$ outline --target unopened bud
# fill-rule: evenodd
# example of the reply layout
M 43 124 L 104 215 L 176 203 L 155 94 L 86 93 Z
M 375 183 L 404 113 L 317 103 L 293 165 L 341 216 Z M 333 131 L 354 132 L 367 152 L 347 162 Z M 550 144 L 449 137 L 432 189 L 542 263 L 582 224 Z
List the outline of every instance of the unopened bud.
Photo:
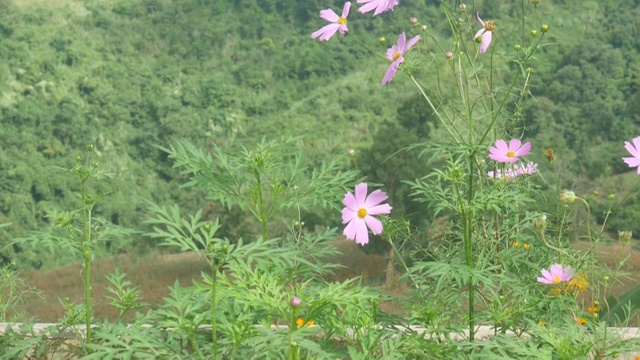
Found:
M 421 29 L 422 29 L 423 32 L 426 32 L 428 28 L 428 26 L 426 25 L 422 25 Z
M 539 0 L 531 0 L 531 3 L 534 5 L 538 5 L 539 4 Z
M 411 25 L 416 26 L 418 23 L 418 19 L 415 17 L 411 17 L 409 21 Z
M 553 162 L 555 159 L 555 154 L 553 149 L 551 148 L 547 148 L 545 155 L 549 161 Z
M 517 44 L 514 46 L 514 48 L 516 51 L 520 51 L 522 49 L 521 45 Z
M 81 157 L 79 156 L 78 155 L 75 159 L 76 163 L 79 163 L 81 161 Z
M 526 70 L 528 74 L 532 74 L 534 72 L 533 68 L 529 67 L 526 69 Z
M 619 238 L 619 242 L 623 245 L 628 245 L 630 242 L 633 236 L 632 231 L 618 231 Z
M 448 59 L 452 59 L 454 55 L 455 54 L 451 51 L 447 51 L 445 54 L 445 57 Z
M 545 24 L 543 24 L 542 26 L 541 24 L 540 30 L 544 33 L 546 33 L 549 29 L 549 25 Z
M 547 223 L 547 218 L 546 214 L 542 214 L 542 215 L 535 219 L 534 222 L 534 226 L 537 230 L 542 231 L 546 229 Z
M 384 45 L 386 44 L 386 38 L 384 37 L 380 37 L 378 40 L 379 44 Z
M 531 33 L 530 33 L 532 37 L 536 37 L 537 35 L 537 30 L 531 30 Z
M 559 199 L 561 202 L 572 203 L 577 199 L 575 192 L 566 190 L 559 194 Z
M 613 201 L 615 198 L 615 194 L 609 194 L 608 197 L 609 200 Z
M 357 152 L 353 149 L 349 149 L 347 152 L 350 157 L 355 157 L 356 153 Z
M 87 150 L 89 151 L 93 151 L 94 149 L 94 145 L 92 144 L 88 144 L 87 146 Z
M 462 3 L 459 6 L 459 10 L 461 11 L 465 11 L 466 9 L 466 4 Z
M 296 308 L 300 306 L 301 304 L 301 299 L 297 297 L 293 297 L 290 301 L 290 306 Z

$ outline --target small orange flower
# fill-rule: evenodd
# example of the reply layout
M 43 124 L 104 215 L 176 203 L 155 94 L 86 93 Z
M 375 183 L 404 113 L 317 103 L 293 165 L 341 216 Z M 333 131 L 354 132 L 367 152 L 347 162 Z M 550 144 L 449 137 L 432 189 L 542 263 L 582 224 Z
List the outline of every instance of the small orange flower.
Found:
M 512 246 L 517 248 L 520 247 L 520 243 L 516 241 L 512 241 L 511 244 Z
M 580 325 L 585 325 L 587 321 L 586 320 L 586 319 L 582 317 L 578 317 L 576 320 L 576 322 Z
M 580 291 L 580 292 L 584 292 L 587 287 L 589 286 L 588 277 L 586 274 L 582 273 L 583 274 L 579 274 L 570 280 L 567 285 L 567 289 L 570 290 L 574 289 Z
M 555 160 L 555 156 L 554 151 L 552 148 L 548 148 L 545 153 L 545 155 L 549 161 L 551 161 Z
M 302 318 L 298 318 L 296 321 L 296 323 L 298 326 L 299 327 L 307 326 L 311 326 L 315 324 L 315 322 L 314 320 L 310 320 L 305 322 Z
M 523 247 L 525 250 L 529 250 L 531 247 L 532 246 L 528 243 L 524 243 Z
M 540 320 L 537 325 L 542 327 L 547 325 L 546 323 L 541 320 Z

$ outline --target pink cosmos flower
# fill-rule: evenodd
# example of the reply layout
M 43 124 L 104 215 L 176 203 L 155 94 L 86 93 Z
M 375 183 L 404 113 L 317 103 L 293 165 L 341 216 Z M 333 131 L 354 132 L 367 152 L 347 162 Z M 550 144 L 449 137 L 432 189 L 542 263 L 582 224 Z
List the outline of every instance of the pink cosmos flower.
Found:
M 628 152 L 633 156 L 631 157 L 622 157 L 623 161 L 631 167 L 638 167 L 637 173 L 640 174 L 640 137 L 637 137 L 632 140 L 634 144 L 628 143 L 630 142 L 625 142 L 625 147 Z
M 320 10 L 320 17 L 325 20 L 331 22 L 331 23 L 312 33 L 311 37 L 314 39 L 319 38 L 320 41 L 327 41 L 331 39 L 338 31 L 344 35 L 348 31 L 347 24 L 347 17 L 350 10 L 351 2 L 345 2 L 342 13 L 340 17 L 331 9 Z
M 385 12 L 389 10 L 393 10 L 394 6 L 398 5 L 398 0 L 357 0 L 358 5 L 359 4 L 363 3 L 367 4 L 362 6 L 358 9 L 363 14 L 375 9 L 373 16 L 379 15 L 380 13 Z
M 479 16 L 479 12 L 477 12 L 477 19 L 483 26 L 475 35 L 473 40 L 480 41 L 479 53 L 483 54 L 485 53 L 492 40 L 492 33 L 496 28 L 494 21 L 488 21 L 484 22 Z
M 516 176 L 523 175 L 530 175 L 534 174 L 537 170 L 538 164 L 536 163 L 530 162 L 524 165 L 515 165 L 514 168 L 514 172 Z
M 367 196 L 367 183 L 361 183 L 355 186 L 355 196 L 351 193 L 346 193 L 342 203 L 346 206 L 342 211 L 342 223 L 347 225 L 342 233 L 349 239 L 357 241 L 355 242 L 362 245 L 369 243 L 368 229 L 370 229 L 374 235 L 380 234 L 383 229 L 382 222 L 371 215 L 389 214 L 392 208 L 387 204 L 380 204 L 388 198 L 386 193 L 380 190 L 376 190 Z
M 518 161 L 520 157 L 524 156 L 528 154 L 531 148 L 530 141 L 521 146 L 521 141 L 518 139 L 514 139 L 510 140 L 508 147 L 504 139 L 500 139 L 496 141 L 495 147 L 489 147 L 489 158 L 495 161 L 503 163 L 514 163 Z
M 399 35 L 397 43 L 387 50 L 386 57 L 392 62 L 385 74 L 382 81 L 382 85 L 386 85 L 392 80 L 396 73 L 400 65 L 400 64 L 404 62 L 404 54 L 414 45 L 420 40 L 420 35 L 415 36 L 407 42 L 406 39 L 405 32 Z
M 570 265 L 564 268 L 559 264 L 552 264 L 549 271 L 545 269 L 542 269 L 541 272 L 543 276 L 537 278 L 538 283 L 553 285 L 557 284 L 561 282 L 566 282 L 570 280 L 573 276 Z

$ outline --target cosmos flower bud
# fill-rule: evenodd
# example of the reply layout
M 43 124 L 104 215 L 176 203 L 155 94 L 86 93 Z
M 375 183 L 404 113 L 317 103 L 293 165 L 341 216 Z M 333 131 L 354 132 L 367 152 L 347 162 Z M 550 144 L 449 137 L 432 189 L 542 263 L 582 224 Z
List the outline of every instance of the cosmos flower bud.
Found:
M 300 306 L 301 304 L 301 299 L 297 297 L 293 297 L 292 299 L 291 297 L 290 303 L 289 303 L 291 307 L 296 308 Z
M 94 149 L 94 145 L 92 144 L 88 144 L 87 146 L 87 150 L 89 151 L 93 151 Z
M 415 17 L 411 17 L 409 21 L 411 25 L 416 26 L 418 23 L 418 19 Z
M 534 222 L 534 226 L 537 230 L 542 231 L 546 229 L 547 223 L 547 219 L 546 214 L 542 214 L 542 215 L 535 219 Z
M 531 30 L 531 35 L 532 37 L 536 37 L 538 32 L 536 31 L 538 30 Z
M 549 161 L 553 162 L 555 159 L 555 154 L 553 149 L 551 148 L 547 148 L 545 155 Z
M 521 45 L 517 44 L 514 46 L 514 48 L 516 51 L 520 51 L 522 49 Z
M 349 149 L 347 152 L 347 154 L 351 157 L 355 157 L 356 153 L 354 149 Z
M 618 231 L 619 238 L 619 242 L 623 245 L 628 245 L 630 242 L 633 236 L 632 231 Z
M 534 5 L 538 5 L 539 4 L 539 0 L 531 0 L 531 3 Z
M 465 11 L 466 9 L 466 4 L 462 3 L 459 6 L 459 10 L 461 11 Z
M 577 199 L 575 192 L 566 190 L 563 191 L 563 192 L 559 194 L 559 199 L 561 202 L 572 203 Z
M 379 44 L 384 45 L 386 44 L 386 38 L 384 37 L 380 37 L 378 40 Z
M 422 31 L 427 31 L 428 28 L 427 25 L 422 25 Z
M 445 53 L 445 57 L 448 59 L 454 58 L 453 57 L 454 55 L 452 51 L 448 51 Z
M 540 28 L 541 32 L 546 33 L 549 29 L 549 25 L 545 24 L 542 24 Z

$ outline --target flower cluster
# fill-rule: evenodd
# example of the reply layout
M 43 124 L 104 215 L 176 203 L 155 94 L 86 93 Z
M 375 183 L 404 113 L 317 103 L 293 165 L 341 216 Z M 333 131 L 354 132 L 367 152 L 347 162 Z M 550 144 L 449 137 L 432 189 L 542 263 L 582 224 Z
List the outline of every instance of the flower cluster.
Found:
M 341 17 L 339 16 L 331 9 L 325 9 L 320 11 L 320 17 L 331 23 L 312 33 L 311 38 L 323 41 L 328 41 L 338 32 L 344 35 L 348 32 L 347 19 L 352 2 L 346 2 L 343 8 Z M 382 81 L 382 85 L 388 84 L 394 77 L 399 67 L 404 61 L 404 56 L 421 38 L 419 34 L 407 41 L 405 33 L 399 35 L 397 43 L 387 50 L 386 57 L 392 62 L 385 73 Z M 362 14 L 373 11 L 373 17 L 385 12 L 391 10 L 398 5 L 398 0 L 357 0 L 357 4 L 364 4 L 358 9 Z M 413 25 L 417 24 L 417 19 L 413 18 L 411 21 Z
M 523 175 L 530 175 L 534 174 L 537 170 L 538 164 L 536 163 L 530 162 L 523 165 L 514 165 L 512 168 L 508 168 L 504 170 L 499 169 L 496 171 L 488 171 L 488 177 L 496 179 L 502 179 L 509 180 L 516 177 Z

